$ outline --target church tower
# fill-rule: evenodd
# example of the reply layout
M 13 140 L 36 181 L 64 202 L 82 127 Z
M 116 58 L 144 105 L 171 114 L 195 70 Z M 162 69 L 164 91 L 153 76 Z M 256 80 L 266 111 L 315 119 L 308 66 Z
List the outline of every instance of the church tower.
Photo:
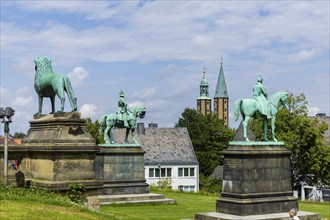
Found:
M 209 88 L 208 82 L 205 77 L 206 68 L 204 66 L 203 71 L 203 78 L 200 83 L 200 96 L 201 97 L 197 98 L 197 111 L 202 114 L 205 115 L 209 114 L 211 111 L 211 99 L 209 96 Z
M 224 124 L 227 128 L 228 126 L 228 101 L 229 97 L 228 96 L 224 73 L 222 63 L 223 65 L 222 59 L 221 57 L 221 64 L 218 79 L 215 93 L 214 98 L 214 114 L 218 117 L 216 118 L 221 119 L 224 121 Z

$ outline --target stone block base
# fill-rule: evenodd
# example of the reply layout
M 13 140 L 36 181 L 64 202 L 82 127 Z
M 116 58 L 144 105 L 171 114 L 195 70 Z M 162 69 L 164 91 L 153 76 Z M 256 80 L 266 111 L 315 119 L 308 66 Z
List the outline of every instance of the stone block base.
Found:
M 288 210 L 287 212 L 271 214 L 256 215 L 242 216 L 227 214 L 215 212 L 201 213 L 199 213 L 195 214 L 195 220 L 288 220 L 292 219 L 289 217 Z M 301 220 L 321 220 L 320 215 L 316 213 L 306 212 L 302 211 L 298 211 L 298 215 L 300 219 Z
M 97 177 L 104 180 L 104 184 L 100 194 L 106 195 L 129 194 L 139 194 L 148 193 L 148 185 L 145 178 L 144 173 L 144 152 L 140 145 L 118 145 L 104 146 L 100 145 L 100 152 L 97 157 Z
M 250 215 L 255 215 L 267 213 L 282 212 L 286 212 L 292 207 L 297 207 L 297 199 L 292 196 L 280 196 L 264 197 L 268 195 L 264 193 L 263 198 L 251 198 L 247 199 L 233 198 L 228 197 L 220 198 L 216 203 L 216 211 L 229 214 Z

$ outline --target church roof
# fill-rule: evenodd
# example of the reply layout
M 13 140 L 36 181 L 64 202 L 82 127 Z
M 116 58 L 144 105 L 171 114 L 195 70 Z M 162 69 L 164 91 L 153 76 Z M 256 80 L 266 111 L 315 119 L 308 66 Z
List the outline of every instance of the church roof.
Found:
M 155 165 L 159 164 L 166 165 L 197 165 L 198 162 L 187 128 L 177 127 L 179 128 L 155 128 L 147 127 L 149 128 L 144 128 L 144 132 L 137 132 L 136 139 L 146 153 L 145 153 L 144 157 L 145 165 Z M 113 132 L 115 141 L 118 143 L 123 143 L 124 139 L 125 129 L 114 129 Z M 128 137 L 131 138 L 131 133 Z
M 222 62 L 221 65 L 218 78 L 216 89 L 215 93 L 214 98 L 228 98 L 227 88 L 223 69 L 222 64 Z

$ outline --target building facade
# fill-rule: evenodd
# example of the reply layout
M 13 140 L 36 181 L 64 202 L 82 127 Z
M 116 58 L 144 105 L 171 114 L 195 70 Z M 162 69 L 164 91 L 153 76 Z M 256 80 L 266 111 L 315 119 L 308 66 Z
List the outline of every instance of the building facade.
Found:
M 187 128 L 180 127 L 176 128 L 158 128 L 157 124 L 151 122 L 146 129 L 143 123 L 138 123 L 136 139 L 145 152 L 144 157 L 145 174 L 146 182 L 150 185 L 158 186 L 166 184 L 175 190 L 190 191 L 198 192 L 199 188 L 199 165 Z M 114 129 L 113 132 L 116 143 L 122 143 L 125 131 L 122 129 Z

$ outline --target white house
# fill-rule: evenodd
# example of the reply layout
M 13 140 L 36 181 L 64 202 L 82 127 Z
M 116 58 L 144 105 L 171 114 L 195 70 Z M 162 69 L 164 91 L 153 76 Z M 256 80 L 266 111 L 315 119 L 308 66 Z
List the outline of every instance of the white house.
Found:
M 146 152 L 144 156 L 145 174 L 146 182 L 150 185 L 154 185 L 158 186 L 159 182 L 167 181 L 171 185 L 173 190 L 195 191 L 196 193 L 199 189 L 199 165 L 191 141 L 187 128 L 158 128 L 156 123 L 151 123 L 148 128 L 144 128 L 144 123 L 138 123 L 138 126 L 136 138 L 140 145 Z M 113 133 L 116 139 L 117 134 Z

